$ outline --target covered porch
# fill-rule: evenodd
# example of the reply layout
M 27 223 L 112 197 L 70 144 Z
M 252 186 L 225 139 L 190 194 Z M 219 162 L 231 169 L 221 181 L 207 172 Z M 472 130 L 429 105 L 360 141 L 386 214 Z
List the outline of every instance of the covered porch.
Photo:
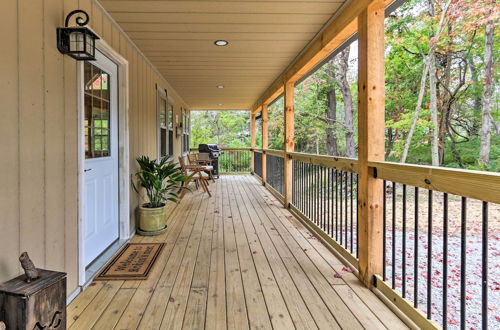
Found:
M 349 268 L 310 231 L 282 205 L 280 201 L 253 176 L 246 174 L 224 175 L 211 186 L 213 198 L 199 190 L 189 194 L 171 211 L 168 221 L 169 230 L 165 234 L 155 237 L 133 237 L 132 242 L 166 242 L 165 248 L 149 279 L 142 281 L 99 281 L 91 283 L 68 307 L 68 328 L 73 329 L 157 329 L 161 328 L 178 329 L 243 329 L 247 328 L 270 329 L 333 329 L 337 328 L 350 329 L 398 329 L 407 327 L 376 295 L 362 284 Z
M 451 327 L 497 328 L 500 323 L 499 292 L 500 173 L 390 161 L 387 154 L 388 122 L 410 121 L 410 116 L 393 118 L 387 111 L 388 97 L 405 91 L 387 88 L 386 20 L 405 0 L 259 1 L 18 0 L 1 2 L 2 39 L 0 93 L 3 104 L 0 126 L 2 183 L 0 193 L 0 283 L 21 275 L 18 256 L 26 250 L 37 267 L 66 273 L 67 328 L 75 329 L 201 329 L 410 328 L 435 329 Z M 169 203 L 166 233 L 153 237 L 137 236 L 136 210 L 145 202 L 133 186 L 139 157 L 168 160 L 187 159 L 194 145 L 189 113 L 196 111 L 244 111 L 249 117 L 236 138 L 245 137 L 220 159 L 221 177 L 209 185 L 212 197 L 195 188 L 178 203 Z M 352 83 L 347 85 L 351 110 L 348 128 L 337 126 L 337 97 L 324 93 L 326 136 L 343 131 L 351 134 L 352 153 L 311 154 L 300 146 L 300 114 L 315 118 L 298 103 L 302 83 L 356 41 L 352 54 L 344 59 L 351 64 Z M 166 243 L 147 280 L 96 281 L 87 272 L 101 256 L 110 254 L 112 245 L 129 241 Z M 60 52 L 56 32 L 75 11 L 86 14 L 85 28 L 100 38 L 95 41 L 96 61 L 81 62 Z M 485 111 L 485 137 L 493 133 L 493 116 Z M 422 103 L 417 107 L 408 141 L 409 148 Z M 273 125 L 279 128 L 278 145 L 271 142 Z M 424 146 L 438 146 L 436 133 Z M 427 72 L 431 83 L 430 69 L 422 67 L 424 87 Z M 316 127 L 310 118 L 304 127 Z M 6 315 L 0 307 L 0 321 Z

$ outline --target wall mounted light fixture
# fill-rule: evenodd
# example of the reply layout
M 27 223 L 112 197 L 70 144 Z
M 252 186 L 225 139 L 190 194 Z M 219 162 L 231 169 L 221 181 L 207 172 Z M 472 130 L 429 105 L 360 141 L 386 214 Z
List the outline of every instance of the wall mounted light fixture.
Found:
M 65 28 L 57 28 L 57 46 L 59 51 L 63 54 L 68 55 L 77 60 L 84 61 L 95 60 L 95 40 L 101 39 L 96 34 L 86 27 L 89 21 L 89 16 L 84 10 L 74 10 L 67 15 L 65 21 Z M 79 26 L 69 27 L 69 21 L 73 15 L 77 15 L 75 22 Z

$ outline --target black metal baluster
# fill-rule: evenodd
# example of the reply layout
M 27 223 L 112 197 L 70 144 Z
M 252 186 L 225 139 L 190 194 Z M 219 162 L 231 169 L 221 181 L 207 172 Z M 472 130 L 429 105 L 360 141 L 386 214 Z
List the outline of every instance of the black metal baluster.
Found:
M 291 204 L 294 205 L 295 205 L 296 195 L 296 169 L 294 165 L 294 160 L 290 161 L 292 162 L 292 200 Z
M 323 204 L 321 214 L 321 225 L 323 230 L 325 230 L 326 226 L 325 218 L 326 208 L 326 199 L 325 180 L 326 176 L 325 169 L 324 167 L 321 167 L 321 192 L 323 195 Z
M 428 256 L 427 264 L 428 262 L 427 269 L 427 318 L 431 320 L 432 310 L 432 280 L 431 282 L 432 274 L 432 210 L 433 210 L 432 206 L 432 202 L 433 191 L 429 189 L 428 202 Z
M 359 255 L 359 211 L 358 213 L 359 209 L 357 207 L 356 209 L 356 256 L 358 259 Z M 356 205 L 358 205 L 359 201 L 359 174 L 356 174 Z
M 333 199 L 334 195 L 333 184 L 333 169 L 329 169 L 329 190 L 331 194 L 330 198 L 329 207 L 330 210 L 329 215 L 329 228 L 328 232 L 330 237 L 332 237 L 333 233 Z
M 308 164 L 308 180 L 307 184 L 308 190 L 307 196 L 308 204 L 308 218 L 312 220 L 312 192 L 311 187 L 312 177 L 311 179 L 312 171 L 311 172 L 312 165 L 310 164 Z
M 339 211 L 340 217 L 339 221 L 340 227 L 340 245 L 342 245 L 343 241 L 343 171 L 339 171 L 340 181 L 340 186 L 339 190 L 340 194 L 340 213 Z
M 324 229 L 324 215 L 323 217 L 324 211 L 324 193 L 322 187 L 323 189 L 323 167 L 320 167 L 320 182 L 319 186 L 320 196 L 320 213 L 319 222 L 321 226 L 322 229 Z
M 302 188 L 301 190 L 302 178 L 302 163 L 298 160 L 296 160 L 297 168 L 297 201 L 296 205 L 295 205 L 297 209 L 301 210 Z
M 320 180 L 321 170 L 320 172 L 320 168 L 317 164 L 316 169 L 316 222 L 320 227 L 320 217 L 321 199 Z
M 406 196 L 407 198 L 406 190 L 406 186 L 407 185 L 403 184 L 403 193 L 402 200 L 403 206 L 402 213 L 402 295 L 404 299 L 406 296 Z
M 482 329 L 488 329 L 488 203 L 484 201 L 482 203 L 482 316 Z
M 353 174 L 354 173 L 350 172 L 350 217 L 350 249 L 351 255 L 353 252 Z
M 466 244 L 467 206 L 467 201 L 466 197 L 462 197 L 461 200 L 461 259 L 460 282 L 460 327 L 464 330 L 466 327 Z
M 327 210 L 326 217 L 326 221 L 325 232 L 329 234 L 329 230 L 330 224 L 329 225 L 330 215 L 331 210 L 330 207 L 330 182 L 330 168 L 326 168 L 326 174 L 327 178 L 326 179 L 327 199 L 326 206 Z
M 443 197 L 443 271 L 442 269 L 443 277 L 443 291 L 442 304 L 443 302 L 442 310 L 443 308 L 442 315 L 443 315 L 442 319 L 443 329 L 447 329 L 447 302 L 448 268 L 447 266 L 448 262 L 448 194 L 444 192 Z
M 302 162 L 300 162 L 301 172 L 300 188 L 301 192 L 300 197 L 300 209 L 305 215 L 304 206 L 304 181 L 305 177 L 304 170 L 304 165 L 306 165 Z
M 387 244 L 387 209 L 386 194 L 387 196 L 386 189 L 387 180 L 383 180 L 383 257 L 382 255 L 383 261 L 383 280 L 386 281 L 387 279 L 386 268 L 387 260 L 386 256 Z
M 348 172 L 344 172 L 344 176 L 345 180 L 344 187 L 345 192 L 344 193 L 344 207 L 345 213 L 344 217 L 345 223 L 345 238 L 344 240 L 345 248 L 348 249 L 348 187 L 347 189 L 348 183 L 348 176 L 347 178 Z
M 415 219 L 414 238 L 414 307 L 418 309 L 418 266 L 419 248 L 418 243 L 419 245 L 419 188 L 415 187 L 414 205 L 415 211 L 414 215 Z
M 338 241 L 338 172 L 336 168 L 335 171 L 335 240 Z
M 395 289 L 395 285 L 396 277 L 395 279 L 396 269 L 396 183 L 392 181 L 392 263 L 391 267 L 392 279 L 392 288 Z
M 312 179 L 311 184 L 312 190 L 311 194 L 312 198 L 311 200 L 312 204 L 311 214 L 311 218 L 313 221 L 314 223 L 315 215 L 315 165 L 311 165 L 312 173 Z
M 318 187 L 317 183 L 318 179 L 318 173 L 317 169 L 318 169 L 317 165 L 314 165 L 314 223 L 317 223 L 318 204 Z
M 316 181 L 316 221 L 319 227 L 320 225 L 320 217 L 319 217 L 321 205 L 321 196 L 320 183 L 319 185 L 321 173 L 320 168 L 319 166 L 316 166 L 316 174 L 317 172 Z

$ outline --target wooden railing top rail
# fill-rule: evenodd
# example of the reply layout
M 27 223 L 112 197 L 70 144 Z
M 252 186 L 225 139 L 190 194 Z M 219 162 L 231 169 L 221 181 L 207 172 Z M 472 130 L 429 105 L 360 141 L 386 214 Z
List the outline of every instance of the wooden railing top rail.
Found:
M 358 169 L 358 160 L 353 158 L 336 157 L 324 155 L 311 154 L 305 153 L 293 152 L 287 153 L 291 159 L 298 160 L 302 162 L 327 167 L 339 169 L 343 171 L 349 171 L 347 172 L 357 173 Z
M 223 147 L 221 150 L 226 151 L 250 151 L 254 150 L 254 148 L 248 147 L 229 148 L 227 148 Z M 198 151 L 198 148 L 190 148 L 190 151 Z
M 269 149 L 263 149 L 263 151 L 267 154 L 273 155 L 276 156 L 283 158 L 285 157 L 285 151 L 281 150 Z
M 489 202 L 500 204 L 500 173 L 486 172 L 418 165 L 414 165 L 386 162 L 369 162 L 369 166 L 375 169 L 376 176 L 381 179 L 423 188 L 476 199 Z
M 252 148 L 250 147 L 240 147 L 238 148 L 221 148 L 221 150 L 226 151 L 252 151 Z

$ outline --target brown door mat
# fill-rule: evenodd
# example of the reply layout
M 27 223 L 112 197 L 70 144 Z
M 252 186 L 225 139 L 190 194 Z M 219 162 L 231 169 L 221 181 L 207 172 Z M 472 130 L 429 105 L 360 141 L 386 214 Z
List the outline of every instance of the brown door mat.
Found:
M 121 250 L 104 268 L 94 280 L 143 280 L 147 278 L 154 264 L 161 252 L 165 244 L 163 243 L 127 243 Z

